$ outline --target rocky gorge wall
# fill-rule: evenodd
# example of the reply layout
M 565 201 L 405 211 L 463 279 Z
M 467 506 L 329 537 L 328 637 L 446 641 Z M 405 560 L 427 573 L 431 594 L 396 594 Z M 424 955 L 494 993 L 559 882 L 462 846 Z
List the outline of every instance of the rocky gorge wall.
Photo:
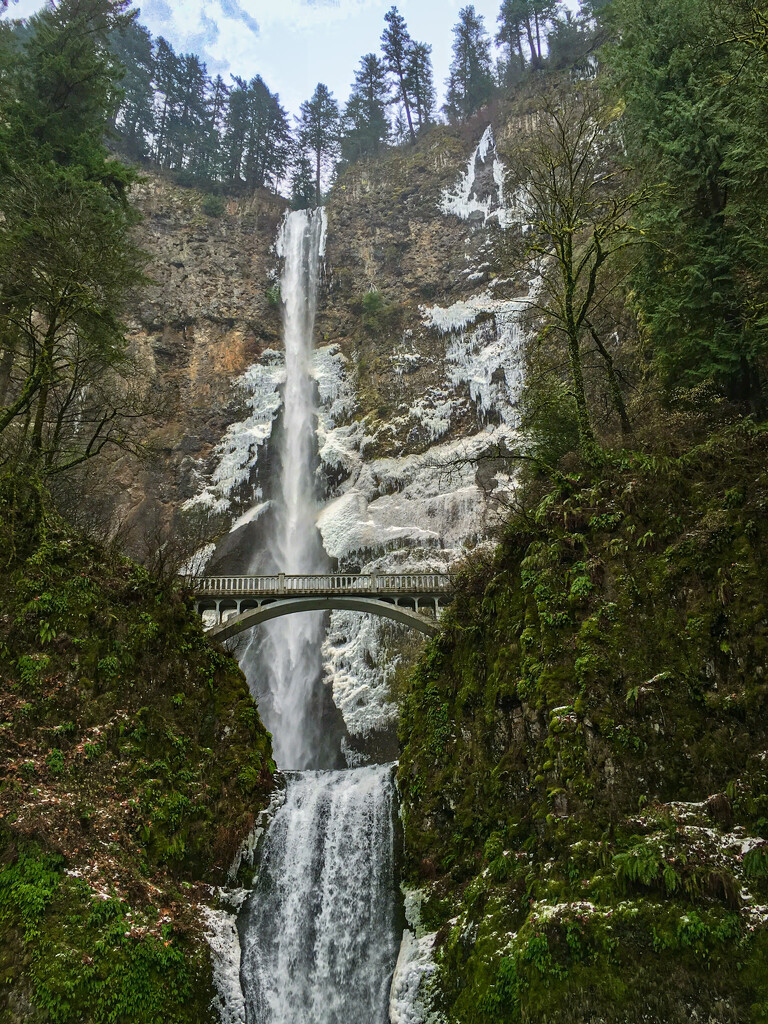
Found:
M 490 126 L 477 122 L 459 131 L 438 126 L 412 149 L 392 150 L 375 163 L 354 165 L 340 175 L 328 200 L 328 236 L 318 316 L 314 371 L 321 409 L 317 426 L 319 525 L 327 553 L 340 568 L 381 571 L 447 567 L 490 532 L 499 494 L 510 486 L 501 463 L 477 458 L 513 441 L 516 423 L 515 401 L 522 382 L 523 309 L 530 282 L 500 278 L 493 246 L 499 223 L 510 217 L 502 195 L 503 172 Z M 215 523 L 221 537 L 199 553 L 210 570 L 255 571 L 269 513 L 272 454 L 279 431 L 283 374 L 276 255 L 272 249 L 283 201 L 265 196 L 230 204 L 221 216 L 206 216 L 201 195 L 151 180 L 141 200 L 145 218 L 139 237 L 153 259 L 151 271 L 156 281 L 132 310 L 131 331 L 170 413 L 152 429 L 159 457 L 121 482 L 120 515 L 146 525 L 182 510 Z M 391 729 L 396 715 L 389 688 L 399 659 L 413 643 L 403 629 L 352 613 L 332 614 L 324 650 L 325 673 L 351 734 Z
M 122 523 L 131 549 L 139 554 L 182 503 L 199 491 L 201 468 L 232 422 L 242 416 L 243 398 L 234 384 L 266 349 L 280 343 L 280 315 L 274 297 L 270 298 L 271 247 L 286 204 L 282 199 L 263 192 L 247 199 L 229 200 L 222 209 L 215 200 L 191 189 L 183 189 L 162 178 L 148 177 L 136 190 L 135 202 L 144 219 L 137 231 L 139 245 L 149 254 L 148 285 L 140 290 L 126 316 L 129 337 L 138 354 L 148 384 L 153 412 L 145 433 L 151 454 L 138 465 L 135 460 L 120 460 L 113 481 L 116 486 L 111 498 L 112 521 Z

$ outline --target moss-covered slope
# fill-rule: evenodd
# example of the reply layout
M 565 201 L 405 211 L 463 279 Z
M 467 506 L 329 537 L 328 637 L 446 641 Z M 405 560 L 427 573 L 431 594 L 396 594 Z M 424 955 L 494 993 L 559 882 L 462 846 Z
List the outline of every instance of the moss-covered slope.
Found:
M 438 931 L 437 1004 L 450 1021 L 477 1024 L 489 1021 L 768 1021 L 768 608 L 768 432 L 745 421 L 676 457 L 634 457 L 612 464 L 599 479 L 562 479 L 529 515 L 516 516 L 494 558 L 466 571 L 444 633 L 429 648 L 408 688 L 402 709 L 400 774 L 411 881 L 427 887 L 426 923 Z
M 211 967 L 201 931 L 200 904 L 211 901 L 210 883 L 220 883 L 272 785 L 271 745 L 235 660 L 206 641 L 193 610 L 175 586 L 155 581 L 140 567 L 76 537 L 46 511 L 35 489 L 6 486 L 0 511 L 3 559 L 0 593 L 0 1020 L 73 1022 L 201 1022 L 211 1019 Z

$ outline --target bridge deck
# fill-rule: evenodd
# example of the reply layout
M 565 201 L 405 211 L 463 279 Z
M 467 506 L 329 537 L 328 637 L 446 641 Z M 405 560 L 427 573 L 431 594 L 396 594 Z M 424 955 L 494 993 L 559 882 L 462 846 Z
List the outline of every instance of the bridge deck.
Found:
M 343 595 L 386 598 L 391 597 L 449 597 L 453 591 L 452 578 L 445 574 L 422 573 L 418 574 L 351 574 L 297 575 L 283 574 L 252 576 L 219 576 L 190 578 L 191 587 L 198 598 L 257 597 L 339 596 Z

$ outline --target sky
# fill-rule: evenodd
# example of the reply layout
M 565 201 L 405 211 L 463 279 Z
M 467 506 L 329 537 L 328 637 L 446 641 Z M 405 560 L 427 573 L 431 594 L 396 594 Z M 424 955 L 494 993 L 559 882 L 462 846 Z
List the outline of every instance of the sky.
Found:
M 292 113 L 297 115 L 301 102 L 310 97 L 319 81 L 325 82 L 341 105 L 347 100 L 357 64 L 364 53 L 379 52 L 384 15 L 394 0 L 144 0 L 135 4 L 141 11 L 139 20 L 156 36 L 165 36 L 178 52 L 195 52 L 207 63 L 209 74 L 221 73 L 227 82 L 231 73 L 247 78 L 260 74 L 272 91 L 279 93 L 282 104 Z M 441 103 L 451 57 L 452 27 L 465 0 L 398 0 L 397 7 L 406 20 L 412 38 L 432 44 L 435 81 Z M 474 0 L 475 11 L 484 16 L 486 29 L 494 35 L 501 0 Z M 9 6 L 9 17 L 26 17 L 42 7 L 40 0 L 19 0 Z

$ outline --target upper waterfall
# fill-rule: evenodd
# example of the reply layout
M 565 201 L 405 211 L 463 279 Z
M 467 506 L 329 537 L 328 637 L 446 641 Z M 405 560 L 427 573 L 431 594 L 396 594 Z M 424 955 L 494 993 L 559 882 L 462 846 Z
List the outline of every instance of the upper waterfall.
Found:
M 275 250 L 284 261 L 280 287 L 282 302 L 285 366 L 282 427 L 278 437 L 278 473 L 273 500 L 274 513 L 266 543 L 275 571 L 315 574 L 327 571 L 328 561 L 316 523 L 318 504 L 315 481 L 317 401 L 315 385 L 310 373 L 317 297 L 326 230 L 325 210 L 288 212 L 283 222 Z M 323 737 L 318 736 L 317 703 L 312 692 L 321 685 L 322 665 L 323 613 L 306 613 L 282 620 L 277 620 L 266 627 L 266 641 L 255 654 L 261 670 L 266 673 L 266 694 L 259 699 L 263 717 L 273 735 L 276 762 L 285 770 L 318 767 L 318 749 Z

